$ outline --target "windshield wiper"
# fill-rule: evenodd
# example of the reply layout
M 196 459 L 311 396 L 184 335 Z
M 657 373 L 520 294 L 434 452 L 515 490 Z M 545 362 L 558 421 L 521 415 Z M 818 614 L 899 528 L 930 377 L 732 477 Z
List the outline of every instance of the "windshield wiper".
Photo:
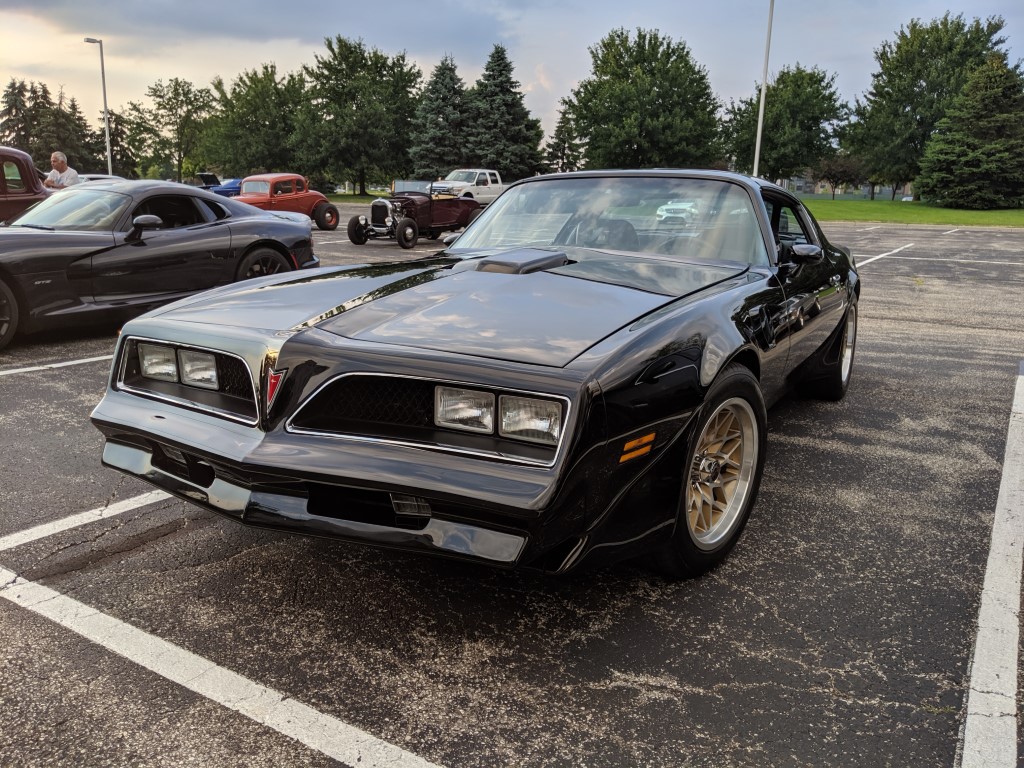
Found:
M 31 228 L 39 230 L 48 231 L 55 231 L 53 227 L 39 225 L 29 224 L 15 223 L 8 226 L 14 227 L 18 227 Z

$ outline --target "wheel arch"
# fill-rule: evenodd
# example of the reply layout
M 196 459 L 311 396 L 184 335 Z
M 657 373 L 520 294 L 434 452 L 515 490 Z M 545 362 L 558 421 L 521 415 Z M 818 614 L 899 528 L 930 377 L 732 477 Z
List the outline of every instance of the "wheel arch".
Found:
M 248 244 L 238 256 L 236 263 L 236 267 L 251 253 L 255 250 L 261 248 L 268 248 L 283 256 L 293 270 L 297 270 L 299 267 L 296 260 L 290 252 L 278 241 L 271 239 L 261 239 Z

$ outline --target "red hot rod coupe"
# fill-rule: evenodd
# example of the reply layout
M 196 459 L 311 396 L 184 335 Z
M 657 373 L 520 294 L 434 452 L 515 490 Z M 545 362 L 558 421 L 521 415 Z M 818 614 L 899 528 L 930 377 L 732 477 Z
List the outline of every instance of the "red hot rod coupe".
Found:
M 301 175 L 286 173 L 273 173 L 246 177 L 241 183 L 240 192 L 236 199 L 264 210 L 277 211 L 287 211 L 305 214 L 315 221 L 320 230 L 336 230 L 339 219 L 338 209 L 322 194 L 310 188 L 307 179 Z

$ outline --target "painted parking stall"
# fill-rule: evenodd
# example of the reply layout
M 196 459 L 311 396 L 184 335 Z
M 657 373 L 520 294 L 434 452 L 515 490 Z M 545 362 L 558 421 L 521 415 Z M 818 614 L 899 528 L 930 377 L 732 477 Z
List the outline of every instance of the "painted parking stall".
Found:
M 1 420 L 10 440 L 0 445 L 0 566 L 3 570 L 0 634 L 7 638 L 0 689 L 16 692 L 17 707 L 0 709 L 0 762 L 51 764 L 72 755 L 91 764 L 178 762 L 269 764 L 360 764 L 539 765 L 701 764 L 712 754 L 721 764 L 1015 764 L 1012 727 L 997 739 L 960 734 L 964 722 L 992 723 L 988 709 L 968 705 L 974 691 L 989 692 L 977 654 L 990 619 L 980 616 L 999 510 L 1015 508 L 1004 475 L 1012 460 L 1024 329 L 1014 297 L 1024 278 L 1024 232 L 824 226 L 836 243 L 851 242 L 863 270 L 860 336 L 850 394 L 841 405 L 782 402 L 769 416 L 770 461 L 749 529 L 726 566 L 697 581 L 669 585 L 636 564 L 562 580 L 489 571 L 392 553 L 243 529 L 170 498 L 137 503 L 149 489 L 98 468 L 99 435 L 83 422 L 107 379 L 111 333 L 79 336 L 56 358 L 57 340 L 15 345 L 0 361 Z M 413 258 L 384 242 L 358 249 L 317 244 L 324 263 L 349 263 L 366 255 Z M 121 634 L 169 667 L 156 670 L 101 642 Z M 27 603 L 94 623 L 95 638 L 33 610 Z M 349 734 L 361 753 L 337 747 L 336 734 Z

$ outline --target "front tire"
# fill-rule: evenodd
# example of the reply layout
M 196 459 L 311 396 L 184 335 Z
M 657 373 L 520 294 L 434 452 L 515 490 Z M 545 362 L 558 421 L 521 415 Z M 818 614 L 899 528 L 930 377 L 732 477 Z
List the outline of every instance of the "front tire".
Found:
M 243 258 L 236 273 L 236 280 L 242 280 L 290 271 L 291 267 L 283 256 L 270 248 L 256 248 Z
M 19 322 L 19 307 L 13 291 L 4 281 L 0 279 L 0 349 L 6 347 L 16 334 Z
M 766 453 L 766 409 L 758 381 L 750 370 L 740 365 L 731 365 L 720 374 L 709 390 L 690 438 L 682 470 L 684 474 L 675 530 L 671 538 L 657 554 L 656 563 L 660 571 L 670 578 L 692 578 L 702 575 L 722 562 L 736 544 L 748 519 L 759 489 Z
M 314 211 L 314 219 L 319 229 L 328 231 L 332 231 L 337 228 L 339 221 L 339 213 L 337 209 L 334 205 L 324 203 L 318 206 Z
M 349 220 L 347 227 L 347 232 L 349 240 L 354 244 L 358 245 L 362 245 L 366 243 L 368 238 L 365 230 L 360 220 L 360 216 L 356 215 Z
M 396 226 L 396 239 L 399 245 L 404 249 L 410 249 L 415 246 L 418 238 L 418 227 L 415 220 L 406 216 L 400 220 Z

